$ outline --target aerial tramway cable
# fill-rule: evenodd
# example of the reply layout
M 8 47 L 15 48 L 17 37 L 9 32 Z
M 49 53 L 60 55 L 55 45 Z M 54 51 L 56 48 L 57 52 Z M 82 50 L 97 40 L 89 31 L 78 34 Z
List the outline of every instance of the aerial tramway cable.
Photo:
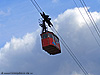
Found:
M 41 11 L 42 13 L 43 11 L 42 10 L 36 1 L 34 0 L 34 1 L 38 7 Z
M 77 2 L 76 4 L 75 0 L 72 1 L 75 3 L 75 4 L 78 10 L 86 24 L 89 29 L 91 33 L 98 45 L 100 48 L 100 44 L 93 32 L 86 20 L 81 11 L 78 7 Z
M 83 3 L 88 11 L 88 13 L 89 13 L 91 18 L 97 29 L 100 34 L 100 30 L 97 25 L 92 15 L 87 7 L 87 6 L 84 0 L 82 0 Z
M 36 5 L 37 4 L 35 0 L 34 0 L 35 2 L 34 4 L 33 0 L 30 0 L 35 7 L 40 14 L 41 12 L 39 9 Z M 36 3 L 36 4 L 35 5 L 35 3 Z
M 91 14 L 84 1 L 82 0 L 83 1 L 79 0 L 85 11 L 87 15 L 93 26 L 99 38 L 100 38 L 100 31 L 98 27 Z
M 49 27 L 53 30 L 54 28 L 55 32 L 58 34 L 61 40 L 60 40 L 63 46 L 64 46 L 67 52 L 70 54 L 74 61 L 76 62 L 76 63 L 84 74 L 84 75 L 89 75 L 86 69 L 85 69 L 77 57 L 76 57 L 76 55 L 72 52 L 71 48 L 67 44 L 62 37 L 58 32 L 53 25 Z M 42 9 L 39 6 L 36 1 L 34 0 L 34 2 L 31 0 L 32 3 L 32 2 L 36 9 L 38 10 L 39 13 L 41 13 L 40 10 L 43 12 Z M 53 29 L 52 29 L 53 26 Z M 34 3 L 34 2 L 36 2 Z M 35 4 L 36 4 L 36 5 Z M 37 6 L 36 5 L 37 5 Z M 39 8 L 39 9 L 38 8 Z M 39 9 L 40 9 L 40 10 Z

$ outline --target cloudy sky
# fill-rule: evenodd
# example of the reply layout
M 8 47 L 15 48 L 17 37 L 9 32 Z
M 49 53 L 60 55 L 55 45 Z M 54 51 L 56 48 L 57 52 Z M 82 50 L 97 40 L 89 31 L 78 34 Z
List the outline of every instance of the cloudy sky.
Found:
M 31 72 L 35 75 L 84 75 L 83 73 L 71 57 L 66 51 L 62 44 L 61 43 L 61 47 L 62 53 L 57 55 L 50 55 L 43 51 L 41 45 L 41 37 L 40 39 L 41 28 L 39 27 L 38 20 L 38 19 L 42 17 L 40 15 L 30 1 L 31 0 L 0 0 L 0 75 L 2 71 L 3 72 Z M 74 0 L 36 0 L 43 10 L 44 11 L 52 17 L 52 21 L 55 26 L 56 26 L 58 31 L 71 49 L 73 51 L 90 75 L 99 75 L 100 73 L 100 47 L 97 43 L 90 31 L 87 25 L 83 19 L 73 1 Z M 98 27 L 99 29 L 100 27 L 100 0 L 95 0 L 89 1 L 91 0 L 85 0 L 86 3 Z M 78 7 L 81 11 L 90 27 L 98 42 L 100 43 L 100 39 L 97 35 L 83 8 L 80 3 L 79 0 L 75 0 L 77 3 L 79 7 Z

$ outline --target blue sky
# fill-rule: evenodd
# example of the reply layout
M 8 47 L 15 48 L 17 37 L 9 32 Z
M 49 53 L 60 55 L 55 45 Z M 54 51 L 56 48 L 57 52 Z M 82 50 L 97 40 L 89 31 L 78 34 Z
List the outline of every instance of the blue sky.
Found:
M 38 27 L 38 20 L 40 17 L 40 16 L 37 11 L 31 3 L 30 1 L 26 0 L 22 1 L 20 0 L 14 1 L 10 0 L 8 1 L 4 0 L 4 1 L 1 0 L 0 3 L 0 11 L 1 11 L 6 14 L 1 14 L 0 17 L 1 17 L 0 24 L 0 28 L 2 29 L 0 33 L 4 35 L 1 35 L 0 41 L 2 41 L 2 43 L 0 45 L 1 48 L 5 43 L 7 41 L 9 41 L 12 36 L 14 36 L 18 37 L 22 36 L 28 32 L 31 32 L 37 29 Z M 51 0 L 47 0 L 39 1 L 37 0 L 37 1 L 40 5 L 44 11 L 52 17 L 52 19 L 55 19 L 58 15 L 59 14 L 63 13 L 64 11 L 68 9 L 76 7 L 75 6 L 75 5 L 72 0 L 70 1 L 65 1 L 57 0 L 53 1 Z M 93 1 L 91 2 L 87 2 L 90 4 L 88 4 L 91 8 L 90 7 L 91 11 L 99 11 L 99 8 L 98 7 L 100 3 L 99 0 L 98 0 L 94 2 Z M 79 5 L 80 6 L 79 2 L 78 1 L 78 0 L 77 1 L 77 2 Z
M 62 53 L 54 56 L 51 56 L 44 51 L 42 50 L 41 43 L 40 32 L 41 34 L 41 29 L 39 26 L 38 21 L 41 17 L 40 15 L 32 4 L 30 0 L 0 0 L 0 72 L 32 72 L 36 75 L 84 75 L 80 69 L 72 59 L 70 55 L 66 52 L 61 43 L 61 47 Z M 99 75 L 100 73 L 100 48 L 94 39 L 86 24 L 81 16 L 74 3 L 73 0 L 36 0 L 44 12 L 45 12 L 50 15 L 51 18 L 53 23 L 58 30 L 58 31 L 62 36 L 67 43 L 88 71 L 90 75 Z M 99 7 L 100 3 L 100 0 L 91 1 L 87 0 L 85 0 L 86 3 L 90 10 L 93 17 L 99 28 L 100 28 L 100 11 Z M 75 0 L 79 6 L 79 7 L 87 21 L 94 34 L 97 38 L 98 41 L 100 42 L 100 41 L 88 18 L 81 5 L 79 1 L 80 0 Z

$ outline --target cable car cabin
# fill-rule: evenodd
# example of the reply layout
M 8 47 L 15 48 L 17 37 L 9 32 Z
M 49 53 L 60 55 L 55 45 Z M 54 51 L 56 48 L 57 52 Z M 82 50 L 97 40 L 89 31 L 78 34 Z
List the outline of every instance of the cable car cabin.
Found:
M 59 40 L 59 39 L 54 33 L 47 31 L 48 32 L 43 32 L 41 35 L 42 46 L 43 50 L 44 50 L 50 54 L 50 55 L 54 55 L 60 53 L 61 53 L 60 45 Z

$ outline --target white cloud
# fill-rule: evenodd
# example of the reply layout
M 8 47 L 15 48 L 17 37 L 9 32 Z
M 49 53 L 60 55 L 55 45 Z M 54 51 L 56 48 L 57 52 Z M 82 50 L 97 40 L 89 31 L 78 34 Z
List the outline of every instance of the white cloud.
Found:
M 0 15 L 6 16 L 10 15 L 10 13 L 11 9 L 7 9 L 7 11 L 0 10 Z
M 94 40 L 93 36 L 91 36 L 90 30 L 88 28 L 84 20 L 79 12 L 77 8 L 73 8 L 75 9 L 69 9 L 67 10 L 63 13 L 59 15 L 58 16 L 54 21 L 54 25 L 58 25 L 58 30 L 62 35 L 63 36 L 65 37 L 65 33 L 66 35 L 66 41 L 69 37 L 70 40 L 70 37 L 72 41 L 73 39 L 74 43 L 76 40 L 76 43 L 80 43 L 78 41 L 81 39 L 79 38 L 83 38 L 83 37 L 80 37 L 84 35 L 84 39 L 85 40 L 89 41 L 90 39 L 91 41 Z M 99 23 L 100 25 L 100 12 L 91 12 L 92 15 L 99 28 L 100 28 Z M 80 9 L 87 22 L 92 30 L 93 30 L 93 31 L 95 35 L 95 32 L 91 23 L 87 15 L 84 10 L 85 9 L 80 7 L 79 9 Z M 80 33 L 83 34 L 83 35 L 79 36 Z M 91 39 L 89 38 L 92 37 Z M 85 37 L 86 36 L 88 37 Z
M 85 22 L 80 14 L 77 8 L 74 8 L 74 9 L 69 9 L 65 11 L 64 13 L 58 15 L 58 17 L 54 20 L 54 25 L 58 25 L 58 31 L 69 46 L 69 47 L 71 47 L 72 51 L 75 52 L 76 55 L 82 63 L 83 66 L 85 66 L 86 67 L 86 70 L 88 67 L 89 73 L 95 74 L 94 75 L 97 74 L 97 71 L 95 69 L 97 69 L 96 67 L 92 66 L 95 65 L 96 66 L 99 62 L 98 60 L 99 60 L 99 56 L 98 53 L 100 53 L 100 51 L 98 51 L 100 48 L 94 39 L 91 33 L 90 33 L 90 30 L 88 28 Z M 91 23 L 89 20 L 88 16 L 86 15 L 86 13 L 85 13 L 84 8 L 82 8 L 80 7 L 79 9 L 81 10 L 82 13 L 84 16 L 87 22 L 87 21 L 94 34 L 96 37 L 99 37 L 96 35 L 95 31 Z M 100 28 L 99 24 L 100 24 L 100 12 L 91 12 L 91 13 L 96 23 L 97 23 L 98 27 Z M 68 75 L 72 73 L 68 73 L 69 70 L 65 70 L 65 69 L 68 69 L 69 68 L 71 70 L 72 68 L 70 68 L 68 67 L 68 68 L 66 68 L 66 66 L 64 66 L 64 68 L 62 66 L 58 73 L 57 73 L 58 75 L 65 75 L 66 74 L 66 71 L 67 71 Z M 70 64 L 71 67 L 73 67 L 74 65 L 71 64 L 69 62 L 68 65 Z M 66 51 L 64 50 L 64 48 L 62 48 L 63 49 L 63 53 L 65 53 Z M 88 66 L 89 63 L 93 62 L 93 65 L 91 64 Z M 80 73 L 76 73 L 76 75 L 81 75 Z M 97 40 L 100 42 L 100 40 L 97 38 Z M 96 62 L 95 61 L 93 61 L 93 58 L 94 60 L 96 59 Z M 93 70 L 95 70 L 95 72 L 92 72 Z M 91 68 L 91 66 L 94 68 Z M 68 57 L 67 58 L 69 60 Z M 89 59 L 87 57 L 89 57 Z M 90 62 L 89 60 L 91 60 Z M 100 68 L 98 68 L 99 70 Z M 95 56 L 95 55 L 97 55 Z M 76 64 L 74 63 L 74 64 Z M 98 74 L 100 73 L 100 72 Z M 89 9 L 89 8 L 88 8 Z M 67 62 L 66 62 L 67 63 Z M 72 66 L 71 65 L 72 65 Z M 91 66 L 90 66 L 91 65 Z M 99 65 L 98 65 L 99 66 Z M 65 71 L 64 70 L 65 70 Z M 61 71 L 61 72 L 60 71 Z M 80 71 L 79 71 L 80 72 Z M 73 75 L 74 75 L 74 74 Z
M 19 38 L 13 37 L 10 42 L 6 42 L 6 43 L 3 48 L 0 49 L 0 64 L 1 68 L 0 66 L 0 71 L 6 71 L 10 70 L 10 69 L 8 69 L 6 70 L 6 67 L 10 68 L 12 69 L 11 70 L 14 68 L 15 67 L 18 67 L 15 65 L 17 62 L 21 62 L 19 64 L 22 63 L 22 62 L 26 60 L 23 60 L 26 58 L 27 60 L 26 56 L 27 58 L 27 55 L 33 55 L 31 53 L 34 49 L 35 43 L 36 45 L 37 33 L 38 35 L 40 31 L 38 29 L 37 31 L 32 33 L 28 33 L 24 36 L 21 38 Z M 20 67 L 21 68 L 22 68 L 24 64 L 24 62 L 22 66 L 20 65 L 19 65 Z M 17 61 L 16 63 L 14 62 Z M 13 68 L 11 68 L 11 67 L 13 67 Z
M 73 72 L 72 75 L 84 75 L 76 72 Z
M 83 75 L 85 74 L 74 72 L 70 75 Z M 87 75 L 94 75 L 92 74 L 88 73 L 90 74 Z
M 84 26 L 85 25 L 86 25 L 82 17 L 77 8 L 73 8 L 75 9 L 69 9 L 67 10 L 63 13 L 59 15 L 58 16 L 55 20 L 56 23 L 59 24 L 57 23 L 62 23 L 62 21 L 64 25 L 65 23 L 68 24 L 73 24 L 71 25 L 76 24 L 76 27 L 78 25 L 80 27 Z M 85 9 L 80 7 L 79 9 L 80 9 L 85 18 L 86 18 L 87 22 L 89 22 L 88 17 L 86 14 L 84 10 Z M 72 21 L 73 21 L 73 22 L 72 23 Z

